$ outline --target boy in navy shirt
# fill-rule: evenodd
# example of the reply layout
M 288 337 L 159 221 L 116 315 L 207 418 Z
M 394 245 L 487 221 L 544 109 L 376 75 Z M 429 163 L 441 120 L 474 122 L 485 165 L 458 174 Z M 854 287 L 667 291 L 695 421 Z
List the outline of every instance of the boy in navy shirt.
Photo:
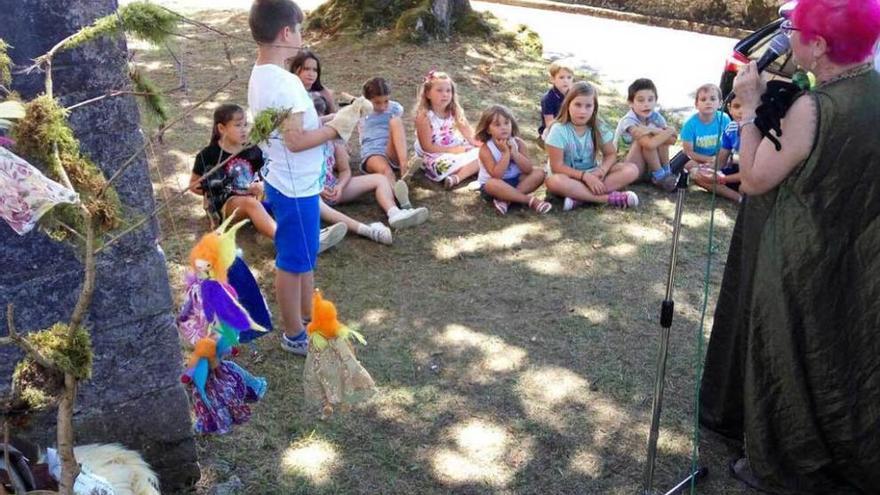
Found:
M 569 65 L 559 61 L 555 61 L 550 65 L 549 70 L 552 86 L 548 92 L 542 97 L 541 104 L 541 120 L 538 130 L 538 134 L 543 141 L 545 129 L 548 129 L 555 119 L 559 112 L 563 99 L 573 83 L 574 71 Z

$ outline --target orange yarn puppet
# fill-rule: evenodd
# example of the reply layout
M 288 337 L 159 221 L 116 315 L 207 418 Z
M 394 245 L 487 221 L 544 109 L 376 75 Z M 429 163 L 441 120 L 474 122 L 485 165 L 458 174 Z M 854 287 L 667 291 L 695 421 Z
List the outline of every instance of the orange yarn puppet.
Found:
M 329 300 L 324 299 L 320 291 L 316 290 L 313 296 L 313 318 L 307 327 L 309 339 L 309 349 L 304 370 L 304 393 L 307 403 L 314 406 L 322 406 L 322 419 L 329 417 L 337 406 L 346 409 L 353 405 L 369 399 L 376 391 L 374 380 L 355 357 L 353 346 L 349 339 L 353 336 L 364 345 L 366 343 L 360 334 L 339 322 L 335 305 Z

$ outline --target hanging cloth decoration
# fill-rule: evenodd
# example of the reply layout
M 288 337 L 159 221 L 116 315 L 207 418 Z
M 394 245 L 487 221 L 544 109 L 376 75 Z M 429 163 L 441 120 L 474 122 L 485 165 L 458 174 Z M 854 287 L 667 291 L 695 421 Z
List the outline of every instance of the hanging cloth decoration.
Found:
M 80 200 L 77 193 L 49 179 L 35 167 L 4 147 L 0 147 L 0 215 L 17 234 L 23 235 L 31 231 L 41 217 L 54 206 L 61 203 L 78 204 Z

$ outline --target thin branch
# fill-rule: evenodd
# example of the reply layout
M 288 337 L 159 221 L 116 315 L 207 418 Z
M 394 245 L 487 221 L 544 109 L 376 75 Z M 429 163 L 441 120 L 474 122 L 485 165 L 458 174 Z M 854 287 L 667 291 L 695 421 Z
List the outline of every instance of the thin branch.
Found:
M 120 96 L 123 95 L 148 96 L 163 95 L 168 93 L 166 92 L 160 93 L 142 92 L 126 90 L 114 90 L 101 95 L 72 105 L 64 109 L 69 112 L 76 108 L 100 101 L 107 98 Z
M 66 223 L 56 218 L 54 221 L 59 225 L 70 233 L 74 235 L 82 241 L 85 241 L 85 237 Z
M 129 234 L 153 218 L 166 208 L 171 205 L 172 201 L 187 193 L 197 181 L 189 182 L 187 187 L 174 193 L 171 197 L 157 207 L 148 215 L 132 225 L 116 236 L 107 241 L 99 248 L 94 252 L 97 254 L 118 241 L 125 236 Z M 241 151 L 231 155 L 203 174 L 203 177 L 207 177 L 215 172 L 225 165 L 229 161 L 239 155 Z
M 161 7 L 170 13 L 180 18 L 182 22 L 202 28 L 228 38 L 235 39 L 239 41 L 243 41 L 249 43 L 253 43 L 252 39 L 242 37 L 228 33 L 204 23 L 191 19 L 165 7 Z
M 12 470 L 12 465 L 10 462 L 10 458 L 9 449 L 10 445 L 9 436 L 9 427 L 8 420 L 4 418 L 3 425 L 4 460 L 6 469 Z M 0 485 L 0 495 L 8 495 L 8 493 L 5 489 L 1 483 Z M 11 476 L 8 477 L 11 479 Z
M 71 317 L 68 329 L 68 336 L 72 338 L 80 326 L 91 303 L 95 287 L 96 268 L 95 264 L 94 241 L 94 230 L 93 219 L 89 211 L 83 205 L 81 208 L 86 230 L 84 267 L 84 281 L 75 307 Z
M 177 72 L 179 76 L 179 87 L 186 91 L 187 87 L 185 75 L 184 66 L 182 62 L 170 47 L 166 41 L 164 44 L 165 49 L 174 60 L 175 64 L 177 68 Z
M 157 131 L 155 137 L 160 140 L 164 132 L 190 114 L 196 109 L 215 97 L 221 91 L 230 85 L 238 76 L 234 74 L 224 84 L 217 88 L 204 98 L 179 115 L 169 121 Z M 144 153 L 149 145 L 147 141 L 138 151 L 128 158 L 116 172 L 111 176 L 98 193 L 96 197 L 101 198 L 116 179 L 132 164 L 137 157 Z
M 7 303 L 7 327 L 10 339 L 23 350 L 39 365 L 47 369 L 61 370 L 56 365 L 38 351 L 27 339 L 23 337 L 16 331 L 14 323 L 14 307 L 12 303 Z

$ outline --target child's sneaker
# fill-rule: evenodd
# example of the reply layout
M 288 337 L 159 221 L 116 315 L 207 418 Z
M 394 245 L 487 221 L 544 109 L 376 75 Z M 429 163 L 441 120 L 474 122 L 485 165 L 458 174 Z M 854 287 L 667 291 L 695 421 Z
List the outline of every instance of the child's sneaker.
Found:
M 654 186 L 667 192 L 671 192 L 675 190 L 675 186 L 678 185 L 678 175 L 672 173 L 664 168 L 657 171 L 663 170 L 663 174 L 654 174 L 651 178 L 651 182 Z
M 336 223 L 320 231 L 319 242 L 319 247 L 318 254 L 334 246 L 343 240 L 348 230 L 346 225 L 342 223 Z
M 402 209 L 408 209 L 412 208 L 412 206 L 409 197 L 409 189 L 407 183 L 401 179 L 395 182 L 393 186 L 393 193 L 397 202 Z
M 546 201 L 542 201 L 535 197 L 531 197 L 528 206 L 539 214 L 545 214 L 549 212 L 552 208 L 552 204 Z
M 508 212 L 509 206 L 509 202 L 503 201 L 496 199 L 493 200 L 493 205 L 499 214 L 503 216 Z
M 639 202 L 638 196 L 633 191 L 615 191 L 608 194 L 608 205 L 621 208 L 633 208 L 638 206 Z
M 563 203 L 563 211 L 570 211 L 576 208 L 582 204 L 582 202 L 565 196 Z
M 411 227 L 422 224 L 428 219 L 429 213 L 427 209 L 423 207 L 412 209 L 399 209 L 388 217 L 390 227 L 396 229 Z
M 284 351 L 303 356 L 307 355 L 308 351 L 308 338 L 306 333 L 303 329 L 298 336 L 292 338 L 283 333 L 281 335 L 281 347 Z
M 370 239 L 381 244 L 390 245 L 392 244 L 392 234 L 391 229 L 379 222 L 368 224 L 370 230 L 368 235 Z

